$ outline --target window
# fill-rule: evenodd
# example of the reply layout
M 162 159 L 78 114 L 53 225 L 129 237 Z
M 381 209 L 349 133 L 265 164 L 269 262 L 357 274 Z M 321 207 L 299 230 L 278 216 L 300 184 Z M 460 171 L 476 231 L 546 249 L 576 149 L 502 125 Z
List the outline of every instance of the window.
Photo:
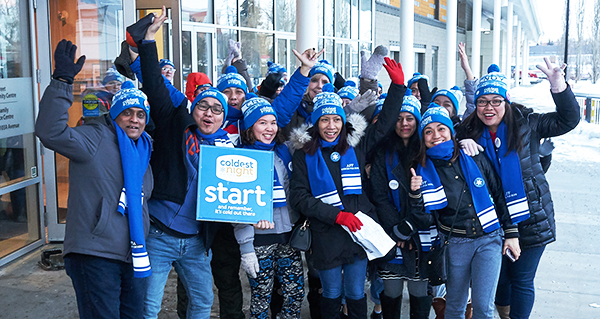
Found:
M 268 70 L 267 63 L 269 61 L 273 61 L 273 45 L 274 37 L 272 34 L 246 31 L 241 31 L 242 52 L 242 56 L 245 60 L 247 64 L 250 76 L 254 82 L 254 85 L 258 85 L 259 81 Z
M 360 17 L 360 21 L 359 25 L 360 29 L 360 36 L 361 40 L 365 40 L 370 41 L 372 38 L 372 0 L 361 0 Z
M 198 22 L 203 23 L 213 23 L 213 0 L 184 0 L 181 2 L 182 8 L 182 21 Z
M 243 0 L 240 5 L 240 26 L 245 27 L 255 28 L 267 30 L 273 30 L 273 0 Z
M 215 5 L 216 5 L 215 10 L 216 24 L 224 25 L 229 26 L 237 26 L 238 23 L 237 18 L 237 0 L 221 0 L 219 1 L 214 1 Z
M 350 37 L 350 17 L 351 5 L 350 0 L 335 0 L 335 37 L 348 38 Z
M 217 35 L 217 77 L 222 74 L 222 70 L 226 60 L 228 56 L 229 48 L 229 40 L 238 41 L 238 31 L 236 30 L 218 28 L 216 31 Z M 213 79 L 213 84 L 216 84 L 216 79 Z
M 296 1 L 292 0 L 275 0 L 276 8 L 275 6 L 276 22 L 276 31 L 296 32 Z

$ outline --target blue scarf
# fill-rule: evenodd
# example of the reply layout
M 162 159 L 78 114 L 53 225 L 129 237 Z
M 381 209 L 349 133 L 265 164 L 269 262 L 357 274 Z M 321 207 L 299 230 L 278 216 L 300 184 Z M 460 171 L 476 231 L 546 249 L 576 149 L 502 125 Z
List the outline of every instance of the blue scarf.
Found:
M 234 147 L 227 134 L 227 132 L 220 128 L 214 133 L 209 135 L 206 135 L 202 133 L 196 128 L 193 135 L 191 128 L 187 128 L 185 132 L 186 144 L 187 152 L 188 156 L 192 156 L 199 153 L 199 145 L 211 145 L 223 147 Z M 197 138 L 200 137 L 200 140 Z
M 344 208 L 337 190 L 335 183 L 323 157 L 321 150 L 322 147 L 328 148 L 337 145 L 339 137 L 333 142 L 327 142 L 320 139 L 321 147 L 318 148 L 314 155 L 305 154 L 305 157 L 310 185 L 313 196 L 327 204 L 335 206 L 343 210 Z M 350 147 L 343 156 L 336 152 L 331 153 L 331 160 L 334 162 L 340 161 L 341 174 L 342 184 L 344 195 L 358 194 L 362 194 L 360 170 L 354 149 Z
M 484 180 L 478 167 L 473 159 L 467 155 L 461 150 L 459 159 L 465 180 L 469 187 L 471 193 L 473 204 L 481 225 L 486 233 L 488 233 L 500 227 L 494 206 Z M 438 174 L 430 158 L 437 159 L 449 160 L 452 156 L 454 149 L 454 141 L 446 141 L 427 150 L 426 167 L 418 166 L 417 170 L 417 174 L 421 175 L 423 179 L 422 191 L 425 208 L 429 214 L 433 210 L 437 210 L 447 206 L 447 200 Z
M 142 278 L 150 276 L 152 272 L 146 248 L 144 227 L 143 220 L 143 198 L 142 185 L 144 175 L 148 167 L 151 153 L 151 140 L 148 134 L 144 132 L 136 142 L 129 138 L 125 132 L 113 121 L 119 145 L 124 182 L 124 187 L 122 191 L 120 203 L 117 209 L 123 215 L 128 214 L 130 237 L 130 242 L 132 250 L 132 259 L 135 278 Z
M 399 165 L 399 157 L 397 152 L 392 152 L 392 154 L 388 151 L 386 154 L 386 159 L 391 158 L 391 164 L 389 160 L 386 160 L 386 166 L 388 181 L 396 181 L 396 183 L 397 187 L 393 188 L 391 187 L 392 183 L 390 183 L 390 188 L 391 192 L 387 194 L 389 194 L 390 199 L 394 204 L 398 212 L 402 211 L 399 198 L 399 182 L 397 182 L 395 176 L 392 172 L 393 169 Z M 421 251 L 429 251 L 431 247 L 432 243 L 437 236 L 437 229 L 435 225 L 432 225 L 429 229 L 425 230 L 419 229 L 418 232 L 421 244 Z M 391 263 L 401 263 L 397 261 L 399 253 L 401 255 L 398 249 L 395 259 Z
M 275 141 L 269 144 L 262 143 L 262 142 L 257 141 L 251 145 L 243 145 L 244 148 L 268 151 L 274 151 L 278 157 L 282 160 L 286 169 L 288 173 L 288 177 L 291 176 L 290 164 L 292 160 L 292 157 L 288 148 L 285 144 L 276 144 Z M 287 206 L 286 196 L 284 188 L 282 184 L 278 175 L 277 170 L 274 170 L 273 204 L 274 208 Z
M 516 224 L 529 218 L 529 209 L 526 194 L 524 188 L 520 160 L 516 151 L 507 152 L 506 124 L 502 121 L 498 127 L 496 135 L 496 141 L 492 141 L 490 133 L 487 127 L 484 129 L 483 133 L 478 142 L 485 147 L 485 153 L 494 165 L 496 171 L 501 179 L 506 202 L 511 218 L 512 223 Z M 495 147 L 496 142 L 500 147 Z

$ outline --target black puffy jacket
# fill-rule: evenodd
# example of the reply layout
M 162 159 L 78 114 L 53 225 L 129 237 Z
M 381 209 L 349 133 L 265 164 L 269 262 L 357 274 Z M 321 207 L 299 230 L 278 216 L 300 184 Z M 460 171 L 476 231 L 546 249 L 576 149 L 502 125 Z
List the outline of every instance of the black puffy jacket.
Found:
M 576 127 L 579 122 L 580 116 L 579 106 L 569 86 L 565 91 L 558 93 L 551 93 L 556 107 L 556 111 L 547 113 L 536 113 L 531 109 L 515 103 L 511 105 L 518 125 L 522 143 L 522 148 L 518 153 L 520 160 L 522 175 L 530 212 L 530 218 L 518 224 L 520 240 L 520 244 L 523 249 L 542 246 L 552 242 L 556 240 L 556 232 L 553 203 L 547 181 L 540 161 L 539 152 L 540 140 L 543 138 L 563 135 Z M 469 133 L 469 127 L 461 127 L 459 136 L 478 138 Z

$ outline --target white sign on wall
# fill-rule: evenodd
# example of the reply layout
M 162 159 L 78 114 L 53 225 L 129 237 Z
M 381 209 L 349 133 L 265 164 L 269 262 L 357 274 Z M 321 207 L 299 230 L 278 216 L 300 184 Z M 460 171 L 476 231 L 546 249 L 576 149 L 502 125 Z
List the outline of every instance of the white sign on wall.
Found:
M 32 77 L 24 77 L 22 78 L 0 79 L 0 139 L 34 132 L 34 117 Z

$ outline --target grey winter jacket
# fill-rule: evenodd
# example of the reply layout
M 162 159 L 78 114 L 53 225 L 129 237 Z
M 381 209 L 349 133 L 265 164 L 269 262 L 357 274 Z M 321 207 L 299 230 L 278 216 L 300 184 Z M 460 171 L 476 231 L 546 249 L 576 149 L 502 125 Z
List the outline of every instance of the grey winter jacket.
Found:
M 65 237 L 64 242 L 64 255 L 71 253 L 83 254 L 126 262 L 131 262 L 131 255 L 128 217 L 121 214 L 117 210 L 120 195 L 124 184 L 120 153 L 116 132 L 111 119 L 106 115 L 81 126 L 72 128 L 67 125 L 69 116 L 68 111 L 73 102 L 72 85 L 53 79 L 46 89 L 40 103 L 39 112 L 34 131 L 44 145 L 69 159 L 69 191 Z M 150 198 L 153 188 L 152 170 L 149 166 L 145 173 L 143 183 L 143 208 L 144 230 L 148 233 L 149 225 L 147 200 Z

